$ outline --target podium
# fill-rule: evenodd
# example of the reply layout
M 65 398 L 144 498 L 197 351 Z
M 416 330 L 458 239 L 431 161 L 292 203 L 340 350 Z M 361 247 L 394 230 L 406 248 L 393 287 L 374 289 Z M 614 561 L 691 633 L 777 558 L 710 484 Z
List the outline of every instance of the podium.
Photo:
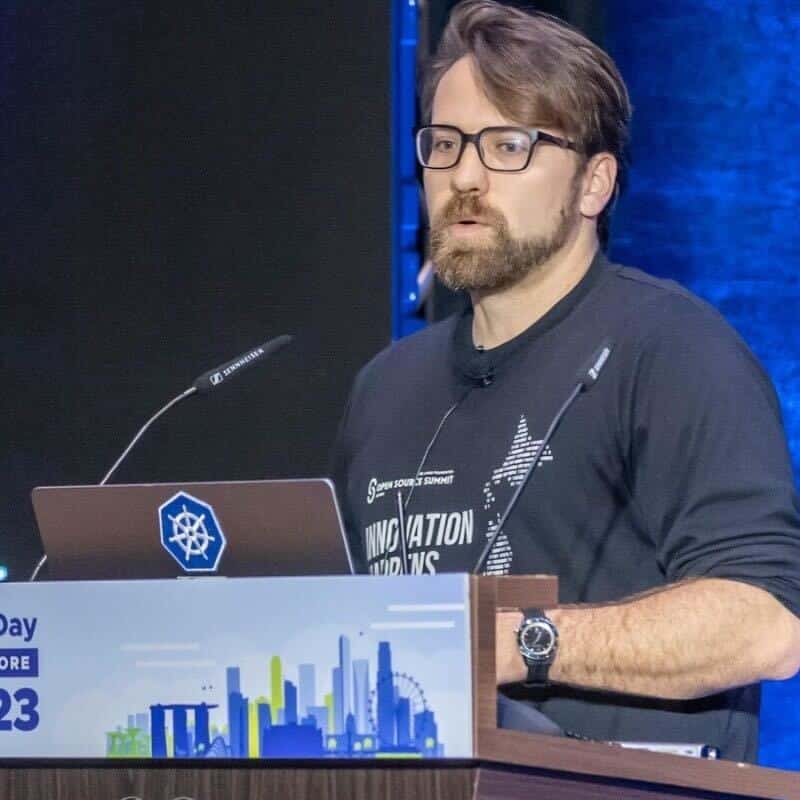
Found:
M 541 797 L 556 800 L 683 798 L 800 798 L 800 775 L 743 764 L 626 750 L 614 745 L 500 730 L 496 727 L 495 615 L 496 609 L 555 605 L 558 581 L 549 576 L 485 577 L 452 574 L 441 576 L 199 579 L 146 581 L 11 584 L 0 587 L 0 793 L 5 800 L 38 798 L 256 800 L 263 798 L 466 800 Z

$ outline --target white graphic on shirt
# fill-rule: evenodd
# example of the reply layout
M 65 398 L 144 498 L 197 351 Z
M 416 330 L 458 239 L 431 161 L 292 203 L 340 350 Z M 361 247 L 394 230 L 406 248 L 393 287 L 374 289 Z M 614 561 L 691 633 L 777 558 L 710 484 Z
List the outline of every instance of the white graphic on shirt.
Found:
M 529 436 L 527 418 L 522 414 L 508 453 L 499 468 L 492 471 L 491 478 L 483 485 L 484 511 L 491 511 L 498 500 L 494 490 L 501 484 L 506 482 L 513 490 L 521 483 L 530 466 L 542 440 L 534 440 Z M 513 551 L 504 528 L 497 539 L 486 563 L 484 574 L 502 575 L 510 572 L 513 555 Z M 505 509 L 505 505 L 497 510 L 488 522 L 486 537 L 490 537 L 496 531 L 502 514 Z M 537 466 L 541 468 L 545 462 L 551 462 L 555 459 L 549 445 L 544 450 Z
M 365 545 L 369 571 L 374 574 L 435 574 L 442 548 L 470 546 L 473 542 L 474 514 L 472 508 L 454 512 L 435 512 L 412 514 L 406 518 L 406 561 L 404 565 L 400 540 L 400 525 L 397 516 L 379 520 L 365 527 Z
M 452 469 L 446 470 L 428 470 L 420 472 L 415 481 L 415 477 L 409 477 L 380 481 L 373 476 L 368 483 L 367 492 L 367 503 L 371 504 L 376 500 L 382 498 L 388 491 L 399 490 L 428 486 L 449 486 L 453 484 L 456 472 Z

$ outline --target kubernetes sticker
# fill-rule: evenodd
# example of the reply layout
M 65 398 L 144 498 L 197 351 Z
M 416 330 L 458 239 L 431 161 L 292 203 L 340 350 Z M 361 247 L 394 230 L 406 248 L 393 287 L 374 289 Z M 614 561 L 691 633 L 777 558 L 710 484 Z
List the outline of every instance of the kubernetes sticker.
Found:
M 181 491 L 175 495 L 159 507 L 159 516 L 162 545 L 187 573 L 215 572 L 226 544 L 226 539 L 211 506 L 185 492 Z

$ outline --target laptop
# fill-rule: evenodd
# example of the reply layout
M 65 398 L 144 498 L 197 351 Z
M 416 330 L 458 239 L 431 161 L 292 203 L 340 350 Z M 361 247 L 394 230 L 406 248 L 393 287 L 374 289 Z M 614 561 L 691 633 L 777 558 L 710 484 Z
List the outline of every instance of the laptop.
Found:
M 32 491 L 33 506 L 47 558 L 51 580 L 103 580 L 214 576 L 281 576 L 353 574 L 353 565 L 332 482 L 327 479 L 284 480 L 38 487 Z

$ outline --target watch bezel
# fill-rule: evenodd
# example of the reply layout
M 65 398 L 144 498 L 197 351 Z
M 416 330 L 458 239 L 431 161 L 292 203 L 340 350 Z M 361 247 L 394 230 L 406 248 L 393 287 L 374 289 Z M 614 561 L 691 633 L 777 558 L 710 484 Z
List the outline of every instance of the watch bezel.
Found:
M 538 617 L 525 619 L 517 630 L 517 641 L 519 651 L 525 661 L 535 663 L 551 663 L 558 648 L 558 632 L 552 621 L 545 617 Z M 525 643 L 525 636 L 532 628 L 539 628 L 547 631 L 550 637 L 550 641 L 545 650 L 529 648 Z

